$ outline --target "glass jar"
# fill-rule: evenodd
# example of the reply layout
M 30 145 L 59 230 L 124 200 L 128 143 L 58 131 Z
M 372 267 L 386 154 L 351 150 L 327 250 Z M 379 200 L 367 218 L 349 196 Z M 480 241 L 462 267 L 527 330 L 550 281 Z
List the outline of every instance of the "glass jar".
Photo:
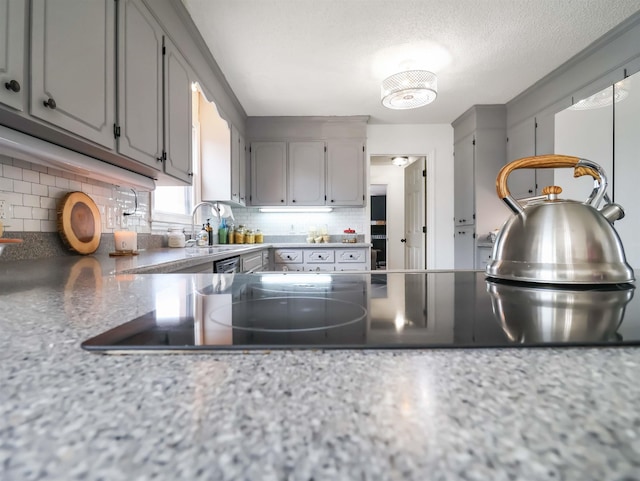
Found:
M 234 239 L 234 240 L 236 244 L 241 244 L 245 243 L 245 230 L 243 225 L 239 225 L 235 232 Z
M 185 247 L 186 239 L 182 228 L 169 228 L 168 233 L 168 246 L 176 248 Z
M 264 237 L 262 232 L 258 229 L 256 229 L 255 234 L 255 243 L 263 243 L 264 241 Z
M 228 229 L 228 233 L 227 238 L 228 244 L 234 244 L 236 243 L 235 238 L 235 228 L 233 224 L 229 224 Z
M 342 242 L 345 243 L 356 243 L 357 241 L 356 231 L 353 229 L 349 228 L 344 230 L 342 238 Z
M 253 231 L 248 229 L 245 233 L 245 238 L 244 243 L 249 244 L 254 244 L 255 242 L 255 235 Z

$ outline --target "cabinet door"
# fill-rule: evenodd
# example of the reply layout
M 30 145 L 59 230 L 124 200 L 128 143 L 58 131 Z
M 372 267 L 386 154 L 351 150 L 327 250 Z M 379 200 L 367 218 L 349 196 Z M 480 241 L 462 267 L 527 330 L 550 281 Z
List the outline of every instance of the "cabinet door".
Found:
M 0 103 L 21 111 L 24 110 L 24 103 L 25 87 L 24 81 L 25 37 L 25 0 L 0 0 Z
M 536 118 L 535 155 L 554 154 L 554 114 L 543 115 Z M 542 191 L 544 187 L 554 185 L 554 169 L 536 169 L 536 195 L 542 195 Z
M 472 134 L 458 141 L 454 146 L 454 221 L 455 225 L 466 225 L 474 223 L 474 139 Z
M 185 59 L 165 35 L 164 39 L 165 101 L 164 124 L 165 133 L 164 137 L 166 158 L 164 168 L 165 173 L 190 185 L 192 177 L 192 157 L 191 153 L 192 121 L 192 96 L 190 72 Z
M 236 203 L 240 203 L 240 166 L 241 162 L 240 143 L 240 138 L 239 133 L 236 127 L 232 125 L 231 132 L 231 200 Z
M 454 234 L 454 263 L 455 269 L 474 269 L 474 226 L 465 225 L 463 226 L 454 226 L 455 229 Z
M 364 146 L 362 141 L 356 140 L 338 140 L 327 142 L 327 204 L 338 206 L 363 206 L 365 201 L 364 196 L 364 180 L 365 176 L 364 161 Z
M 243 136 L 239 134 L 239 203 L 242 205 L 246 205 L 247 197 L 247 153 L 246 142 Z
M 32 4 L 31 97 L 30 111 L 32 115 L 111 149 L 115 147 L 114 125 L 115 117 L 115 74 L 114 70 L 115 50 L 115 11 L 113 0 L 58 0 L 54 1 L 34 0 Z
M 613 87 L 617 89 L 624 88 L 629 96 L 615 104 L 615 132 L 614 189 L 608 192 L 613 201 L 621 205 L 625 212 L 625 217 L 615 222 L 614 226 L 619 235 L 623 245 L 628 263 L 635 269 L 640 269 L 640 203 L 638 203 L 637 184 L 640 177 L 640 163 L 638 157 L 640 150 L 640 136 L 638 120 L 640 116 L 640 73 L 636 73 Z
M 314 141 L 307 142 L 289 142 L 288 147 L 288 204 L 293 205 L 325 205 L 325 142 Z
M 287 153 L 286 148 L 286 142 L 256 142 L 251 144 L 251 196 L 250 200 L 252 205 L 263 205 L 268 206 L 285 205 L 286 201 L 286 157 Z
M 535 155 L 535 119 L 531 118 L 510 129 L 507 134 L 508 138 L 507 147 L 507 163 L 518 159 Z M 535 196 L 535 185 L 536 173 L 535 169 L 519 169 L 509 174 L 508 187 L 512 196 L 517 199 L 520 198 Z
M 162 105 L 163 90 L 162 85 L 162 30 L 141 0 L 124 0 L 119 3 L 118 86 L 118 107 L 120 134 L 118 141 L 118 149 L 120 153 L 160 170 L 162 166 L 163 134 Z

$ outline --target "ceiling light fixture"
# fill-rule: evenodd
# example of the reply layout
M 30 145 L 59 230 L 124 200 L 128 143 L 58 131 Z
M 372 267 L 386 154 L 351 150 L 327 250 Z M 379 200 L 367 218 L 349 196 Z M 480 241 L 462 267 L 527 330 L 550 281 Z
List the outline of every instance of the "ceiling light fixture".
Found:
M 613 93 L 610 88 L 601 91 L 589 97 L 576 102 L 568 109 L 573 110 L 589 110 L 606 107 L 619 102 L 628 97 L 629 93 L 627 90 L 618 84 L 614 84 Z
M 392 160 L 392 164 L 400 167 L 404 166 L 408 163 L 408 159 L 409 158 L 405 157 L 397 156 L 399 157 L 394 157 Z
M 435 74 L 429 71 L 423 70 L 410 70 L 397 73 L 385 79 L 382 83 L 381 90 L 382 104 L 386 107 L 392 109 L 408 109 L 417 108 L 428 104 L 434 101 L 437 95 L 437 78 Z

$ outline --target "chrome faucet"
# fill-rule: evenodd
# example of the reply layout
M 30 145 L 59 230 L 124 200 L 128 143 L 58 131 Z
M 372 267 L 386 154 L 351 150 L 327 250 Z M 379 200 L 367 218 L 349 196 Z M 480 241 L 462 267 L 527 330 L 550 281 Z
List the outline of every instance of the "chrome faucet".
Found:
M 220 211 L 217 204 L 209 201 L 203 201 L 196 204 L 193 208 L 191 212 L 192 222 L 192 234 L 191 239 L 194 240 L 196 239 L 195 232 L 195 215 L 198 208 L 204 205 L 209 205 L 215 214 L 217 218 L 219 225 L 221 222 Z

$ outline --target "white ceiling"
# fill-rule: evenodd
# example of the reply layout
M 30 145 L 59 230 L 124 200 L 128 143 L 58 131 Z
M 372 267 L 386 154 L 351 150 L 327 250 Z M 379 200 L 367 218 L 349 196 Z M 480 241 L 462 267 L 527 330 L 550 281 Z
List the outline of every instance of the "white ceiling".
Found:
M 293 116 L 370 115 L 370 123 L 449 123 L 475 104 L 505 103 L 576 54 L 625 19 L 640 10 L 640 0 L 182 0 L 248 116 Z M 388 110 L 380 104 L 380 83 L 388 75 L 411 68 L 428 69 L 438 74 L 438 97 L 432 104 L 413 110 Z

